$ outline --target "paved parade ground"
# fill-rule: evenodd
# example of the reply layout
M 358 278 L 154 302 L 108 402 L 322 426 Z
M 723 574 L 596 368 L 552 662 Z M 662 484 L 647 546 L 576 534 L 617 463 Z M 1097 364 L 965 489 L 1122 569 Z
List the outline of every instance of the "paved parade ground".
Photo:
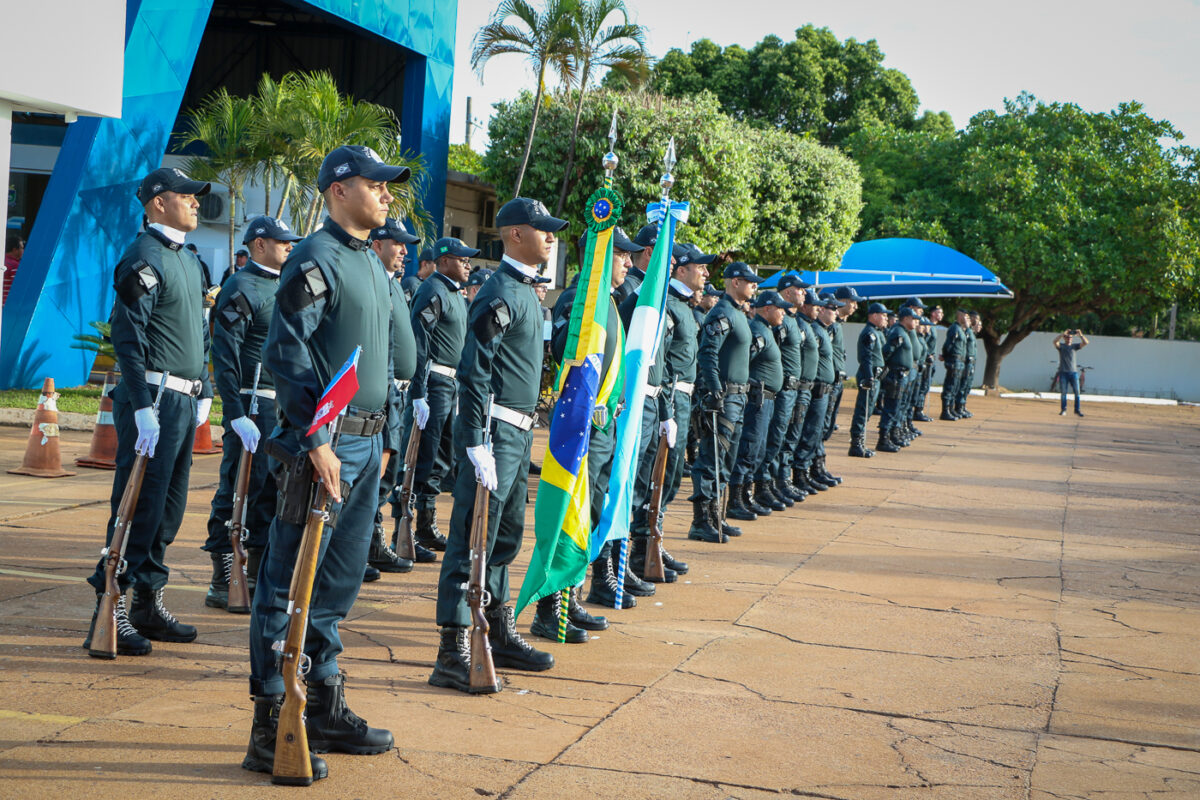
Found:
M 1198 798 L 1200 789 L 1200 408 L 1085 404 L 1086 418 L 1057 416 L 1057 403 L 973 398 L 971 421 L 924 423 L 925 435 L 900 454 L 846 459 L 848 410 L 830 446 L 829 467 L 845 484 L 744 528 L 746 535 L 719 546 L 687 541 L 690 506 L 678 501 L 666 519 L 667 547 L 692 570 L 631 610 L 607 613 L 615 625 L 585 645 L 545 644 L 559 661 L 547 674 L 505 672 L 502 694 L 472 697 L 426 685 L 438 643 L 433 619 L 436 564 L 366 585 L 343 628 L 349 705 L 374 725 L 392 729 L 398 747 L 384 756 L 328 756 L 330 777 L 307 790 L 270 787 L 269 776 L 240 770 L 251 721 L 246 644 L 248 618 L 203 607 L 211 561 L 200 549 L 220 456 L 196 457 L 185 524 L 166 558 L 172 569 L 167 606 L 201 631 L 197 644 L 155 643 L 153 655 L 102 663 L 80 649 L 95 598 L 85 581 L 102 545 L 112 473 L 80 468 L 78 476 L 50 481 L 0 473 L 0 798 L 235 798 L 297 796 L 343 798 L 761 798 L 783 796 L 885 800 L 915 798 Z M 29 430 L 1 427 L 0 468 L 19 464 Z M 65 432 L 64 464 L 87 451 L 88 433 Z M 533 542 L 530 529 L 518 574 L 522 575 Z

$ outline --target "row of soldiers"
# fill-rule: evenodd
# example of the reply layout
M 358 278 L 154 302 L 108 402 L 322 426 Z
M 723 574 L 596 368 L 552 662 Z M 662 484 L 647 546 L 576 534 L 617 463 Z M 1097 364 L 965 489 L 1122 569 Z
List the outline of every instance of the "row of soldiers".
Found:
M 496 215 L 504 256 L 495 271 L 468 271 L 477 250 L 443 237 L 422 255 L 417 279 L 401 279 L 406 249 L 419 241 L 388 215 L 391 184 L 408 180 L 408 169 L 386 164 L 366 146 L 342 146 L 327 154 L 316 180 L 328 214 L 318 230 L 302 240 L 277 218 L 257 217 L 246 229 L 249 263 L 226 280 L 208 324 L 200 265 L 183 245 L 208 186 L 172 169 L 154 170 L 137 188 L 147 225 L 115 267 L 112 339 L 123 377 L 113 394 L 118 450 L 108 542 L 136 454 L 150 455 L 118 580 L 117 653 L 146 655 L 153 641 L 192 642 L 198 633 L 167 610 L 165 552 L 183 521 L 194 427 L 207 418 L 213 392 L 207 367 L 210 351 L 225 416 L 225 453 L 204 547 L 214 564 L 206 605 L 227 607 L 233 557 L 228 525 L 240 452 L 255 453 L 246 512 L 247 575 L 254 585 L 249 640 L 253 723 L 244 768 L 270 773 L 284 684 L 276 648 L 288 629 L 288 588 L 318 477 L 333 499 L 314 582 L 307 641 L 308 733 L 314 779 L 328 774 L 320 752 L 380 753 L 393 747 L 391 732 L 370 726 L 346 705 L 339 628 L 372 571 L 404 572 L 414 568 L 388 541 L 381 510 L 390 498 L 394 517 L 407 512 L 395 502 L 407 440 L 415 428 L 422 432 L 412 477 L 417 561 L 433 562 L 442 551 L 436 613 L 440 639 L 430 684 L 471 692 L 466 589 L 471 563 L 469 544 L 477 486 L 487 489 L 486 609 L 492 658 L 497 667 L 537 671 L 553 668 L 554 656 L 533 646 L 516 630 L 508 573 L 523 544 L 535 411 L 541 390 L 544 324 L 537 288 L 565 222 L 528 197 L 508 201 Z M 724 293 L 705 286 L 714 256 L 682 242 L 674 246 L 665 317 L 648 382 L 633 492 L 629 570 L 609 545 L 592 564 L 587 603 L 628 608 L 657 591 L 645 567 L 662 521 L 647 510 L 656 442 L 668 447 L 662 509 L 676 497 L 685 473 L 693 478 L 691 539 L 720 545 L 743 532 L 726 520 L 751 521 L 841 483 L 826 467 L 825 443 L 834 429 L 845 375 L 841 323 L 864 300 L 848 288 L 820 296 L 794 274 L 755 297 L 759 276 L 742 261 L 724 267 Z M 611 304 L 601 374 L 602 396 L 591 417 L 588 465 L 594 527 L 607 491 L 623 390 L 620 381 L 624 338 L 660 228 L 649 224 L 631 238 L 615 230 Z M 322 389 L 359 345 L 358 387 L 333 439 L 328 425 L 310 431 Z M 866 359 L 871 376 L 864 387 L 862 342 L 855 424 L 869 415 L 874 382 L 889 385 L 889 365 L 903 363 L 912 303 L 878 349 L 889 360 Z M 609 623 L 583 607 L 579 587 L 562 587 L 568 604 L 566 642 L 581 643 Z M 562 293 L 551 315 L 550 352 L 562 360 L 576 286 Z M 539 600 L 530 631 L 545 638 L 560 638 L 557 594 Z M 899 401 L 906 384 L 884 393 L 882 431 L 902 430 L 912 410 Z M 436 499 L 448 490 L 454 498 L 446 535 L 437 526 Z M 667 583 L 688 571 L 688 565 L 661 549 Z M 105 585 L 103 558 L 90 580 L 100 601 Z M 164 386 L 156 406 L 151 390 Z

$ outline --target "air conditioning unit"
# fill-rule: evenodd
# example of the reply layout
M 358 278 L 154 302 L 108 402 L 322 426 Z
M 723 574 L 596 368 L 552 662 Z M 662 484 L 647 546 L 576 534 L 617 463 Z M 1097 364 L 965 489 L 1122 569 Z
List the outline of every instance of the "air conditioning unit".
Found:
M 199 207 L 198 211 L 200 220 L 207 223 L 228 224 L 228 199 L 226 194 L 214 189 L 198 199 Z

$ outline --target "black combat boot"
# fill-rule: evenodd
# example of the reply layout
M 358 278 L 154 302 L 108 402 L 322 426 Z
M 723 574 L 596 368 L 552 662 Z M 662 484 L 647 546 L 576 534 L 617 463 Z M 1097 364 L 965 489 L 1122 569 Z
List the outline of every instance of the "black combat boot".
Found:
M 943 392 L 942 397 L 942 410 L 939 418 L 944 421 L 955 421 L 958 417 L 953 414 L 953 406 L 948 397 Z
M 736 520 L 749 521 L 753 521 L 757 519 L 758 515 L 756 511 L 751 508 L 746 506 L 742 491 L 742 486 L 730 484 L 728 492 L 728 499 L 726 507 L 726 512 L 728 516 Z
M 727 521 L 730 502 L 729 495 L 727 494 L 724 501 L 724 514 L 721 508 L 720 501 L 712 501 L 710 511 L 714 524 L 722 533 L 723 541 L 727 541 L 731 537 L 739 537 L 743 533 L 740 527 L 734 526 Z
M 153 648 L 151 642 L 134 628 L 129 621 L 124 594 L 117 596 L 115 604 L 116 632 L 117 646 L 115 655 L 100 651 L 95 651 L 91 649 L 102 593 L 97 593 L 97 608 L 94 610 L 90 628 L 82 646 L 89 651 L 90 656 L 107 659 L 113 659 L 118 655 L 126 655 L 137 656 L 149 654 Z
M 907 424 L 908 431 L 913 438 L 919 437 L 923 435 L 923 432 L 913 424 L 913 420 L 910 419 Z
M 380 580 L 381 576 L 380 570 L 370 564 L 366 564 L 364 570 L 363 583 L 374 582 Z
M 381 524 L 376 523 L 368 557 L 368 564 L 382 572 L 395 573 L 406 573 L 412 571 L 415 562 L 401 557 L 388 545 L 386 534 Z
M 687 563 L 676 559 L 660 544 L 659 546 L 665 569 L 670 570 L 679 575 L 687 574 L 689 567 Z
M 247 557 L 246 566 L 247 588 L 252 598 L 256 587 L 258 574 L 264 550 L 262 547 L 246 547 Z
M 646 577 L 646 565 L 649 548 L 658 545 L 647 536 L 639 536 L 630 540 L 631 546 L 628 568 L 643 580 L 651 583 L 666 582 L 664 583 L 676 582 L 677 574 L 664 563 L 663 568 L 664 577 L 660 580 L 656 578 Z
M 446 537 L 439 532 L 436 520 L 436 509 L 432 508 L 416 510 L 416 529 L 414 533 L 414 539 L 420 545 L 430 550 L 442 552 L 446 550 Z
M 315 753 L 338 752 L 361 755 L 379 754 L 392 749 L 394 742 L 393 736 L 389 730 L 368 727 L 367 723 L 347 707 L 344 694 L 344 675 L 335 674 L 315 683 L 308 683 L 307 692 L 306 725 L 310 749 Z
M 624 592 L 639 597 L 646 597 L 654 595 L 656 591 L 654 584 L 643 580 L 634 572 L 627 558 L 623 579 Z M 614 546 L 611 557 L 614 573 L 619 572 L 619 566 L 620 554 L 619 547 Z
M 492 687 L 485 687 L 473 689 L 470 685 L 470 632 L 469 628 L 448 626 L 441 629 L 439 647 L 434 669 L 428 680 L 429 685 L 445 688 L 450 688 L 467 693 L 496 693 L 503 689 L 499 681 Z
M 879 438 L 875 450 L 880 452 L 891 453 L 899 452 L 900 448 L 892 441 L 889 431 L 880 429 Z
M 605 557 L 601 557 L 591 562 L 592 572 L 591 586 L 585 601 L 604 606 L 615 608 L 616 596 L 618 585 L 611 560 Z M 622 592 L 622 603 L 621 608 L 626 609 L 636 606 L 637 598 L 626 592 Z
M 810 465 L 809 470 L 810 482 L 827 488 L 834 488 L 837 484 L 821 470 L 820 457 L 815 457 Z
M 902 432 L 898 427 L 894 427 L 888 430 L 889 439 L 895 447 L 900 448 L 908 447 L 909 445 Z
M 774 509 L 769 505 L 759 502 L 754 495 L 755 485 L 751 483 L 739 484 L 741 491 L 740 497 L 743 506 L 760 517 L 769 516 Z
M 783 504 L 785 508 L 791 508 L 796 502 L 790 493 L 782 492 L 774 479 L 770 479 L 762 482 L 765 491 L 779 503 Z
M 212 574 L 205 600 L 205 607 L 224 609 L 228 607 L 228 598 L 231 572 L 233 564 L 233 553 L 218 553 L 214 552 L 210 554 L 212 565 Z
M 579 602 L 580 589 L 572 586 L 569 600 L 568 617 L 572 625 L 587 631 L 598 631 L 605 630 L 610 626 L 605 616 L 590 614 Z
M 870 458 L 874 453 L 868 449 L 865 443 L 865 435 L 858 435 L 853 438 L 847 455 L 851 457 Z
M 973 418 L 973 413 L 967 410 L 965 403 L 958 405 L 958 412 L 961 418 Z
M 415 563 L 433 563 L 437 561 L 438 557 L 435 551 L 424 546 L 420 543 L 414 540 L 414 547 Z
M 494 666 L 531 671 L 544 671 L 553 667 L 555 662 L 552 654 L 535 649 L 523 639 L 516 629 L 513 611 L 510 606 L 502 605 L 485 611 L 489 626 L 489 636 Z
M 692 501 L 693 509 L 693 520 L 687 536 L 692 540 L 714 543 L 722 543 L 722 537 L 721 532 L 713 523 L 710 505 L 710 501 L 701 498 Z
M 129 615 L 129 620 L 142 636 L 152 640 L 174 642 L 193 642 L 197 635 L 197 629 L 193 626 L 181 623 L 165 608 L 163 596 L 165 588 L 154 590 L 135 586 L 133 590 L 133 600 Z
M 530 629 L 531 635 L 557 642 L 559 638 L 559 627 L 561 604 L 561 593 L 556 593 L 540 599 L 536 602 L 536 611 Z M 565 643 L 586 643 L 589 638 L 588 633 L 572 624 L 568 616 L 565 633 Z
M 828 479 L 833 480 L 835 485 L 840 485 L 842 482 L 842 477 L 831 474 L 826 467 L 826 456 L 819 456 L 817 460 L 819 472 Z
M 807 493 L 792 484 L 788 478 L 783 476 L 777 476 L 773 483 L 774 493 L 782 498 L 787 498 L 791 499 L 793 503 L 800 503 L 807 497 Z
M 242 769 L 270 774 L 274 769 L 278 716 L 285 697 L 281 694 L 254 697 L 254 714 L 249 744 L 242 765 Z M 272 782 L 283 785 L 296 785 L 307 786 L 318 780 L 326 778 L 328 774 L 326 761 L 310 752 L 311 778 L 272 778 Z
M 765 506 L 772 511 L 781 511 L 787 509 L 792 504 L 790 500 L 786 502 L 772 492 L 770 484 L 762 481 L 755 481 L 753 484 L 753 493 L 751 497 L 752 502 L 761 506 Z

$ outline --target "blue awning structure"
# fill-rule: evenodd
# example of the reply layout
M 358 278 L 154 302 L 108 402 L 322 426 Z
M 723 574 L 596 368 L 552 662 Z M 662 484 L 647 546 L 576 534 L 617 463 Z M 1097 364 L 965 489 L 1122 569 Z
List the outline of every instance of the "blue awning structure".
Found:
M 974 260 L 950 248 L 921 240 L 892 238 L 858 243 L 850 247 L 837 270 L 821 272 L 813 271 L 782 271 L 763 281 L 760 287 L 773 288 L 785 274 L 798 274 L 805 282 L 821 289 L 851 286 L 861 295 L 870 299 L 907 298 L 911 296 L 934 297 L 986 297 L 1011 298 L 1013 294 L 994 273 Z

